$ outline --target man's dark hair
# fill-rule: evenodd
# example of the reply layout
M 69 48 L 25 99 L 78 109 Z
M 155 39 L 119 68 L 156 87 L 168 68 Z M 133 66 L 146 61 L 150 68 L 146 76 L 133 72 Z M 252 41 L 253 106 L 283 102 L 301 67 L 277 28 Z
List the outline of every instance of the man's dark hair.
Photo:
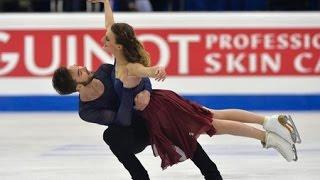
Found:
M 61 67 L 56 70 L 55 71 L 52 78 L 52 84 L 55 90 L 61 95 L 65 95 L 70 94 L 76 92 L 76 86 L 77 84 L 75 80 L 73 80 L 71 75 L 69 71 L 66 67 Z

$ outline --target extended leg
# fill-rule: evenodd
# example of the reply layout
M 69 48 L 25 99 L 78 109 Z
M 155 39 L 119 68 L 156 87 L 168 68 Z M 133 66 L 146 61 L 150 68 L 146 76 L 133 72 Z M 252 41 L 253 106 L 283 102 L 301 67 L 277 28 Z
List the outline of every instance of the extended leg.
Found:
M 235 121 L 245 123 L 253 123 L 263 125 L 263 128 L 267 131 L 273 132 L 277 134 L 292 144 L 297 143 L 301 143 L 301 139 L 298 131 L 291 117 L 292 116 L 286 115 L 262 116 L 248 111 L 237 109 L 216 110 L 208 109 L 213 113 L 214 117 L 214 118 L 223 120 L 226 119 L 231 121 Z
M 262 131 L 253 127 L 250 126 L 243 123 L 233 121 L 225 120 L 214 119 L 212 123 L 216 130 L 216 135 L 223 134 L 227 134 L 246 137 L 254 138 L 261 141 L 265 148 L 273 148 L 277 150 L 287 161 L 297 161 L 298 157 L 297 156 L 297 152 L 295 146 L 288 142 L 284 139 L 275 133 Z
M 217 135 L 222 134 L 227 134 L 231 135 L 247 137 L 254 138 L 261 141 L 265 141 L 265 134 L 267 134 L 263 131 L 245 124 L 240 122 L 237 122 L 229 120 L 214 119 L 212 122 L 212 123 L 215 128 L 217 132 L 216 133 Z
M 265 119 L 265 117 L 252 112 L 247 111 L 238 109 L 230 109 L 220 110 L 216 110 L 208 109 L 213 113 L 214 117 L 214 118 L 224 120 L 224 119 L 246 123 L 253 123 L 262 125 Z

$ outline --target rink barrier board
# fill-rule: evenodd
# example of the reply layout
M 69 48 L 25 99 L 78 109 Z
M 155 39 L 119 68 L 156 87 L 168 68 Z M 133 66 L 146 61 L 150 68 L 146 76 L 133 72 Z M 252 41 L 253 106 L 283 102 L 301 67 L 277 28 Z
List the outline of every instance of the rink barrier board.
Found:
M 276 111 L 290 111 L 292 110 L 297 111 L 316 110 L 320 110 L 320 94 L 315 94 L 311 95 L 309 94 L 307 95 L 183 95 L 187 99 L 199 103 L 207 107 L 215 109 L 236 108 L 251 110 Z M 23 111 L 78 111 L 78 96 L 35 96 L 29 95 L 27 96 L 0 96 L 0 112 Z

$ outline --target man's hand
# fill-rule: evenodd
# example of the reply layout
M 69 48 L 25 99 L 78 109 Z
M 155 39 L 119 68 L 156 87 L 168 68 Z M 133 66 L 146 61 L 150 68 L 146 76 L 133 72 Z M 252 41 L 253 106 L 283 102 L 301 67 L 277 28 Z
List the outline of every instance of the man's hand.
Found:
M 150 92 L 146 90 L 143 91 L 136 95 L 135 100 L 134 98 L 135 102 L 135 107 L 133 107 L 137 110 L 142 111 L 146 108 L 149 103 L 150 99 Z

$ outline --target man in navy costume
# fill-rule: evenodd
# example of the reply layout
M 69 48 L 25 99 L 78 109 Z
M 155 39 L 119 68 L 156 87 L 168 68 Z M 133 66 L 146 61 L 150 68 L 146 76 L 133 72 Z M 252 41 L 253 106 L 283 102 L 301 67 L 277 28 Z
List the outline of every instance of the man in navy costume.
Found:
M 79 116 L 85 121 L 108 126 L 103 135 L 103 139 L 109 146 L 113 153 L 129 172 L 133 180 L 148 180 L 149 177 L 147 172 L 135 155 L 144 150 L 146 146 L 150 145 L 148 139 L 148 132 L 143 119 L 137 115 L 136 110 L 142 110 L 148 105 L 150 98 L 150 93 L 152 89 L 149 78 L 144 78 L 144 90 L 135 97 L 133 97 L 134 88 L 126 88 L 131 86 L 128 82 L 124 81 L 123 86 L 122 97 L 118 97 L 114 91 L 112 73 L 114 66 L 109 64 L 102 64 L 95 73 L 89 72 L 85 67 L 77 66 L 72 66 L 67 68 L 61 67 L 55 71 L 52 80 L 53 85 L 56 91 L 61 95 L 70 94 L 75 92 L 79 92 Z M 191 159 L 200 170 L 206 180 L 218 180 L 222 179 L 221 175 L 216 166 L 211 160 L 198 142 L 197 148 L 192 159 Z

